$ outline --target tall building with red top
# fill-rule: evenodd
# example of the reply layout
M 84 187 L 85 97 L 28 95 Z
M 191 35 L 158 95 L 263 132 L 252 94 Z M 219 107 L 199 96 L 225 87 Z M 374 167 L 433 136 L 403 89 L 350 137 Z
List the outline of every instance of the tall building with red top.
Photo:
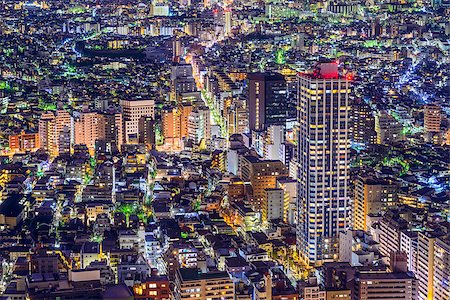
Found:
M 297 243 L 302 259 L 312 264 L 319 264 L 324 261 L 335 259 L 337 255 L 337 238 L 339 231 L 347 227 L 350 221 L 349 172 L 350 141 L 349 136 L 349 112 L 350 76 L 340 76 L 337 62 L 328 61 L 318 63 L 312 72 L 298 75 L 298 141 L 297 150 L 298 172 L 298 214 Z

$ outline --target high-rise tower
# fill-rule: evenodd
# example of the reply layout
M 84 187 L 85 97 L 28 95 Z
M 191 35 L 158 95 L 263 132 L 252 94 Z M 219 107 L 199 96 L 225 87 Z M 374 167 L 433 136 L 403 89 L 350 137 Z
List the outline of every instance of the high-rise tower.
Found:
M 297 148 L 298 166 L 298 204 L 299 222 L 297 230 L 297 243 L 301 256 L 308 262 L 312 264 L 320 263 L 325 260 L 333 259 L 336 254 L 337 237 L 340 230 L 346 228 L 349 224 L 350 200 L 348 195 L 349 189 L 349 159 L 350 151 L 349 128 L 349 112 L 350 76 L 344 77 L 339 74 L 337 62 L 321 62 L 316 65 L 313 72 L 300 74 L 298 78 L 298 100 L 298 144 Z

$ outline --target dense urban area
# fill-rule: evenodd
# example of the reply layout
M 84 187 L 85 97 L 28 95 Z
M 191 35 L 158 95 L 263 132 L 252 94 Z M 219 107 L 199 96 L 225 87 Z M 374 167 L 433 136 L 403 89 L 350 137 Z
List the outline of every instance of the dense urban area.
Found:
M 0 0 L 0 300 L 88 299 L 211 300 L 347 300 L 365 299 L 450 300 L 450 0 L 58 0 L 37 1 Z

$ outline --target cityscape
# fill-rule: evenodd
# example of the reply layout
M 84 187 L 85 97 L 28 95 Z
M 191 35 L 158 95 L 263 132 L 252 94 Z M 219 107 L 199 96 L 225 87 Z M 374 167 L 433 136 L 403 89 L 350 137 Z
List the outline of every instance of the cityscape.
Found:
M 189 300 L 450 300 L 450 0 L 34 0 L 0 0 L 0 300 L 120 299 Z

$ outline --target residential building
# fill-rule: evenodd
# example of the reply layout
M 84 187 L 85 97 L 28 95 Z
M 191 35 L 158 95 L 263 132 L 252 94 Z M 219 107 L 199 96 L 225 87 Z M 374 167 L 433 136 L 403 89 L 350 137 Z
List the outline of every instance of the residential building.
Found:
M 391 207 L 397 204 L 397 185 L 383 179 L 379 179 L 371 177 L 360 177 L 355 180 L 355 194 L 354 207 L 352 213 L 352 218 L 353 228 L 367 231 L 367 215 L 372 214 L 378 214 L 384 211 L 386 208 Z
M 349 171 L 350 142 L 349 133 L 349 107 L 350 82 L 347 78 L 340 76 L 336 62 L 322 62 L 317 64 L 313 72 L 300 74 L 298 78 L 299 87 L 298 124 L 298 146 L 297 150 L 299 187 L 298 192 L 298 210 L 297 245 L 304 260 L 313 264 L 329 259 L 333 259 L 339 231 L 350 226 Z
M 201 273 L 200 269 L 192 268 L 181 268 L 177 270 L 176 276 L 174 296 L 175 300 L 189 299 L 208 300 L 233 300 L 235 296 L 234 284 L 227 272 L 217 272 Z

